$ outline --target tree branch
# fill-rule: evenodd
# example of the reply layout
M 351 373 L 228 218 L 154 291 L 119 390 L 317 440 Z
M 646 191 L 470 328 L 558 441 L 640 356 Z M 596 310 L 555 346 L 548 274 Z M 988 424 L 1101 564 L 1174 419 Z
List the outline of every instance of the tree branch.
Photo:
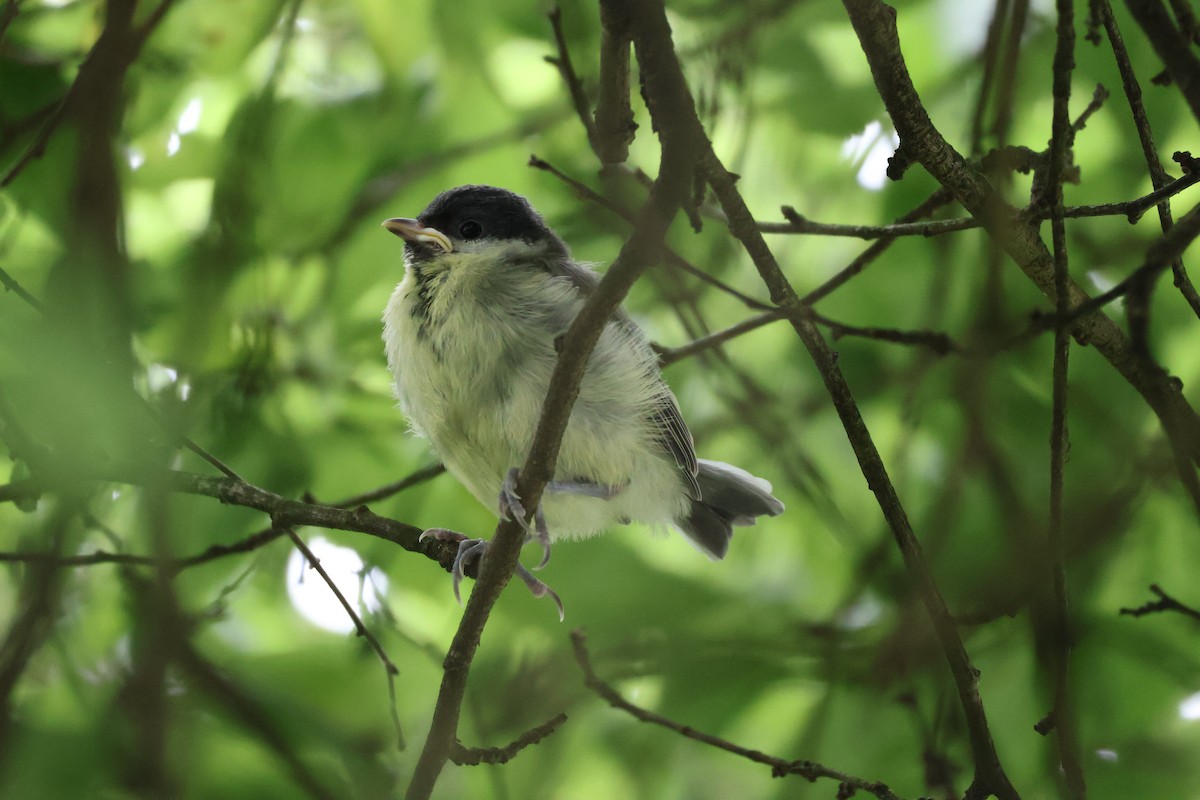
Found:
M 508 745 L 501 748 L 467 748 L 456 741 L 451 747 L 450 760 L 458 766 L 475 766 L 481 764 L 505 764 L 525 748 L 539 743 L 558 729 L 567 719 L 566 713 L 559 713 L 546 722 L 524 733 Z
M 1056 721 L 1058 758 L 1071 800 L 1085 800 L 1086 786 L 1079 750 L 1073 695 L 1069 681 L 1069 659 L 1073 644 L 1066 587 L 1063 501 L 1066 459 L 1069 446 L 1068 419 L 1068 373 L 1070 349 L 1069 331 L 1064 325 L 1055 328 L 1052 374 L 1052 413 L 1050 439 L 1050 500 L 1047 550 L 1049 589 L 1045 606 L 1044 654 L 1052 683 L 1052 712 Z M 1072 158 L 1071 146 L 1074 135 L 1069 116 L 1071 81 L 1075 66 L 1075 41 L 1073 0 L 1057 0 L 1056 46 L 1052 68 L 1053 115 L 1047 180 L 1050 193 L 1050 208 L 1054 262 L 1055 311 L 1062 316 L 1068 312 L 1069 263 L 1063 209 L 1063 180 Z
M 577 116 L 585 130 L 588 141 L 594 151 L 599 152 L 597 134 L 586 93 L 572 63 L 562 24 L 562 13 L 560 8 L 555 6 L 547 14 L 552 27 L 558 52 L 556 56 L 545 56 L 544 60 L 557 68 L 566 86 Z
M 1196 118 L 1200 121 L 1200 59 L 1192 53 L 1188 39 L 1177 27 L 1159 0 L 1126 0 L 1127 7 L 1144 32 L 1165 66 L 1172 81 L 1180 90 Z
M 1053 259 L 1041 238 L 1037 226 L 1005 203 L 983 176 L 946 142 L 930 120 L 910 79 L 900 48 L 893 9 L 876 0 L 844 0 L 882 97 L 902 141 L 902 146 L 972 214 L 1029 278 L 1052 301 L 1055 296 Z M 1129 340 L 1109 317 L 1097 311 L 1075 320 L 1071 331 L 1077 340 L 1091 344 L 1143 397 L 1161 421 L 1170 445 L 1193 462 L 1200 462 L 1200 420 L 1178 386 L 1162 368 L 1135 352 Z M 1072 310 L 1089 301 L 1088 295 L 1072 281 L 1068 284 L 1069 306 Z M 1162 252 L 1165 242 L 1151 249 Z
M 1097 0 L 1096 4 L 1111 47 L 1118 70 L 1121 74 L 1123 87 L 1142 148 L 1153 187 L 1157 189 L 1165 187 L 1170 181 L 1160 160 L 1144 105 L 1141 88 L 1134 73 L 1132 64 L 1108 0 Z M 1172 264 L 1175 285 L 1183 295 L 1195 314 L 1200 318 L 1200 295 L 1189 278 L 1181 258 L 1177 258 Z M 1164 200 L 1157 205 L 1162 229 L 1165 233 L 1174 224 L 1170 203 Z
M 661 121 L 689 111 L 691 96 L 677 90 L 684 78 L 670 43 L 670 31 L 660 4 L 632 0 L 605 0 L 602 18 L 632 33 L 651 116 L 656 120 L 662 148 L 659 175 L 632 234 L 564 336 L 529 456 L 519 474 L 517 491 L 527 509 L 536 509 L 546 482 L 553 477 L 560 444 L 590 354 L 603 329 L 637 277 L 657 258 L 668 226 L 687 196 L 700 142 L 693 136 L 672 136 Z M 526 534 L 521 525 L 509 519 L 498 526 L 444 663 L 444 674 L 428 737 L 406 794 L 408 800 L 428 799 L 453 746 L 468 674 L 490 611 L 513 573 Z
M 290 525 L 283 530 L 304 557 L 310 567 L 316 571 L 332 592 L 354 624 L 356 635 L 364 638 L 375 652 L 385 669 L 392 721 L 397 738 L 397 748 L 402 751 L 406 745 L 396 705 L 395 678 L 399 671 L 386 652 L 377 638 L 369 630 L 315 555 Z
M 1158 596 L 1159 600 L 1148 602 L 1136 608 L 1121 608 L 1119 614 L 1136 617 L 1142 617 L 1150 614 L 1170 611 L 1180 613 L 1200 623 L 1200 611 L 1193 607 L 1185 605 L 1169 595 L 1156 584 L 1151 584 L 1150 591 Z
M 666 728 L 686 737 L 758 763 L 771 767 L 773 777 L 799 775 L 812 782 L 822 778 L 837 780 L 844 787 L 864 791 L 882 800 L 903 800 L 885 784 L 856 777 L 808 760 L 788 760 L 768 755 L 756 750 L 745 748 L 721 738 L 698 730 L 642 708 L 626 700 L 610 685 L 597 676 L 591 663 L 586 646 L 586 638 L 582 631 L 577 629 L 571 635 L 576 660 L 584 675 L 586 686 L 614 707 L 630 714 L 638 720 Z M 839 798 L 851 795 L 839 793 Z

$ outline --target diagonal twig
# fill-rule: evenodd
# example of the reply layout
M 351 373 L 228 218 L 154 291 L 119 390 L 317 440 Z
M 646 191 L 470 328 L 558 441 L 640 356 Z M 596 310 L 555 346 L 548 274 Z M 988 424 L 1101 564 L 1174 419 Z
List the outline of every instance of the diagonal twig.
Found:
M 282 529 L 304 557 L 311 568 L 315 570 L 330 589 L 355 626 L 356 635 L 364 638 L 375 652 L 385 669 L 390 703 L 390 711 L 399 750 L 404 750 L 406 745 L 397 708 L 395 681 L 399 671 L 389 657 L 379 641 L 364 623 L 312 551 L 290 525 Z
M 558 729 L 567 719 L 566 713 L 559 713 L 549 720 L 522 734 L 508 745 L 498 748 L 468 748 L 455 741 L 451 749 L 450 760 L 458 766 L 475 766 L 481 764 L 505 764 L 525 748 L 539 743 Z
M 586 645 L 586 636 L 578 629 L 570 633 L 576 660 L 584 674 L 586 686 L 614 707 L 624 711 L 641 721 L 667 728 L 683 736 L 770 767 L 774 778 L 797 774 L 812 782 L 822 777 L 837 780 L 842 786 L 866 792 L 882 800 L 902 800 L 890 788 L 881 782 L 867 780 L 806 760 L 788 760 L 768 755 L 757 750 L 746 748 L 719 737 L 700 731 L 629 702 L 609 684 L 598 677 L 591 663 Z M 838 797 L 850 797 L 849 793 Z

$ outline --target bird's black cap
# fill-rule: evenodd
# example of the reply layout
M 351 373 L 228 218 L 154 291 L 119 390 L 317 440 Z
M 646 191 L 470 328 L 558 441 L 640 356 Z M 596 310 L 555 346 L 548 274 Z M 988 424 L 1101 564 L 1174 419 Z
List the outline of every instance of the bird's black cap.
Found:
M 421 224 L 436 229 L 452 239 L 483 238 L 498 240 L 523 240 L 530 243 L 546 243 L 551 252 L 558 251 L 565 255 L 567 251 L 565 244 L 546 224 L 542 217 L 525 198 L 508 190 L 488 185 L 465 185 L 444 191 L 433 200 L 419 216 Z M 482 231 L 476 236 L 464 237 L 464 223 L 475 222 Z

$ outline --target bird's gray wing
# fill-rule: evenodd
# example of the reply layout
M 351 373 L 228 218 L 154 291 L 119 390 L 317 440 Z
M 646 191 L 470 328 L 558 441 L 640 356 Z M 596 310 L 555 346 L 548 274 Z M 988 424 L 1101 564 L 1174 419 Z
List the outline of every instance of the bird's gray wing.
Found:
M 693 500 L 700 500 L 702 495 L 697 479 L 699 466 L 692 437 L 679 409 L 676 399 L 664 382 L 651 418 L 656 440 L 678 465 L 684 477 L 688 494 Z
M 689 497 L 696 500 L 701 499 L 701 491 L 697 479 L 699 467 L 692 436 L 683 418 L 676 399 L 655 368 L 653 378 L 659 385 L 661 391 L 656 398 L 650 419 L 655 441 L 677 464 L 684 478 Z M 585 296 L 595 288 L 600 278 L 593 270 L 569 259 L 546 259 L 543 267 L 551 274 L 565 278 Z M 644 335 L 636 324 L 621 307 L 614 312 L 615 322 L 633 332 L 640 343 L 645 343 Z

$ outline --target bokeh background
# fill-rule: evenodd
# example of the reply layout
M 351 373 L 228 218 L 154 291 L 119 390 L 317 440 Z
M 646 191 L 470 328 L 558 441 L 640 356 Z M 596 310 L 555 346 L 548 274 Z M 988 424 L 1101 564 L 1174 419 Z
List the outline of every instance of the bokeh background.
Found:
M 601 173 L 557 68 L 548 5 L 538 2 L 375 0 L 180 0 L 164 7 L 118 0 L 9 0 L 0 14 L 0 268 L 0 376 L 5 454 L 0 473 L 45 483 L 40 496 L 0 504 L 0 796 L 23 799 L 156 796 L 290 798 L 315 794 L 295 777 L 299 763 L 334 797 L 384 798 L 402 792 L 428 728 L 445 652 L 461 612 L 437 563 L 362 533 L 301 529 L 399 668 L 395 704 L 409 747 L 398 751 L 382 666 L 286 538 L 170 574 L 121 563 L 63 566 L 56 558 L 99 552 L 181 557 L 242 540 L 270 523 L 260 512 L 162 489 L 163 469 L 219 474 L 173 438 L 182 432 L 255 485 L 290 498 L 335 502 L 437 463 L 394 406 L 380 340 L 380 312 L 403 271 L 400 244 L 379 221 L 418 213 L 439 190 L 465 183 L 499 184 L 529 197 L 582 260 L 608 266 L 630 226 L 528 161 L 532 153 L 631 210 L 640 204 L 659 146 L 636 95 L 639 130 L 626 168 Z M 633 702 L 741 745 L 883 781 L 904 797 L 958 797 L 970 781 L 970 757 L 951 676 L 818 376 L 791 328 L 777 322 L 665 369 L 703 456 L 736 463 L 772 481 L 788 512 L 737 534 L 727 560 L 712 564 L 682 540 L 633 526 L 557 548 L 543 577 L 563 596 L 567 620 L 514 585 L 496 605 L 471 675 L 460 737 L 469 746 L 500 746 L 564 710 L 570 719 L 551 737 L 502 766 L 447 767 L 434 796 L 449 798 L 831 798 L 835 783 L 772 778 L 768 769 L 630 718 L 586 690 L 567 633 L 584 627 L 597 671 Z M 981 674 L 981 691 L 1004 767 L 1026 800 L 1060 796 L 1054 742 L 1033 731 L 1050 706 L 1029 601 L 1044 582 L 1049 475 L 1051 336 L 1019 337 L 1046 300 L 978 231 L 905 239 L 815 308 L 842 325 L 945 332 L 955 352 L 843 334 L 833 346 Z M 1197 604 L 1198 525 L 1152 413 L 1097 352 L 1076 346 L 1072 356 L 1065 571 L 1075 638 L 1071 675 L 1092 798 L 1200 797 L 1200 630 L 1184 614 L 1120 615 L 1152 598 L 1150 584 Z M 895 183 L 883 176 L 896 139 L 840 3 L 682 0 L 667 3 L 677 49 L 709 133 L 759 220 L 780 222 L 783 204 L 816 221 L 880 225 L 918 206 L 937 186 L 919 167 Z M 1044 149 L 1049 137 L 1053 9 L 1030 3 L 1008 97 L 983 83 L 992 2 L 913 0 L 898 4 L 906 60 L 933 120 L 959 150 L 976 156 L 1001 143 Z M 1100 83 L 1114 94 L 1079 133 L 1067 205 L 1130 200 L 1152 189 L 1109 48 L 1080 37 L 1071 114 L 1080 113 Z M 636 284 L 626 304 L 656 344 L 669 349 L 753 315 L 741 301 L 665 265 Z M 1159 231 L 1153 212 L 1133 226 L 1120 216 L 1070 221 L 1071 272 L 1089 292 L 1103 291 L 1134 269 Z M 444 474 L 370 506 L 408 524 L 489 535 L 496 518 Z M 1162 155 L 1198 146 L 1196 122 L 1174 88 L 1150 84 L 1161 66 L 1133 22 L 1117 9 Z M 1200 371 L 1199 323 L 1166 277 L 1154 295 L 1151 346 L 1194 403 Z M 718 220 L 696 233 L 680 218 L 668 240 L 687 260 L 752 297 L 768 299 L 753 267 Z M 769 242 L 800 294 L 820 286 L 869 246 L 858 238 L 775 235 Z M 154 29 L 114 81 L 71 88 L 106 27 L 125 10 Z M 600 26 L 594 3 L 565 0 L 560 24 L 583 87 L 595 90 Z M 1014 203 L 1028 200 L 1029 176 L 1006 179 Z M 209 669 L 180 667 L 178 639 Z

